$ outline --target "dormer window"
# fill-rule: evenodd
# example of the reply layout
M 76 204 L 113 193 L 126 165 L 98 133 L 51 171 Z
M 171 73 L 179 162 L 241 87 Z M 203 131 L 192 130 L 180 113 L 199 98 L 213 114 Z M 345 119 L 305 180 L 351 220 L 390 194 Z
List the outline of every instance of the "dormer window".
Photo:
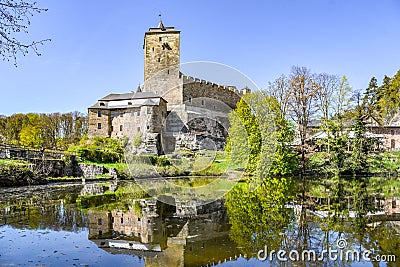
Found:
M 128 102 L 128 105 L 132 105 L 132 102 Z
M 105 103 L 104 102 L 100 102 L 100 106 L 105 106 Z

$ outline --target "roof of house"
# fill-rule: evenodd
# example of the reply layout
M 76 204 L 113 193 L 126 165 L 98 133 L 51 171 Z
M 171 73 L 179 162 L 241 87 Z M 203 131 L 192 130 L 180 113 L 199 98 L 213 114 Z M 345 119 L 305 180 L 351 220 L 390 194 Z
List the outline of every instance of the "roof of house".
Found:
M 136 93 L 110 94 L 100 99 L 93 105 L 88 108 L 91 109 L 112 109 L 131 108 L 135 108 L 143 106 L 157 106 L 160 104 L 161 98 L 164 102 L 168 102 L 165 99 L 158 95 L 153 92 L 138 92 Z M 118 102 L 113 104 L 113 101 L 120 101 L 122 100 L 130 100 L 128 105 L 119 105 Z
M 153 92 L 139 92 L 135 93 L 131 92 L 130 93 L 116 94 L 110 94 L 98 100 L 100 101 L 104 101 L 123 100 L 135 99 L 154 98 L 162 98 L 162 97 L 157 95 Z

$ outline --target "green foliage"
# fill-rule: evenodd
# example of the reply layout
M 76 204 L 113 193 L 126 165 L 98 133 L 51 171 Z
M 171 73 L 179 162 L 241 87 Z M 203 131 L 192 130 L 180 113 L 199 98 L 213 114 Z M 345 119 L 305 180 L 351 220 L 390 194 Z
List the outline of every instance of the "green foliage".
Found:
M 88 160 L 87 161 L 102 163 L 113 163 L 120 162 L 123 158 L 123 150 L 121 140 L 117 139 L 110 138 L 104 137 L 95 137 L 91 139 L 83 138 L 77 145 L 73 145 L 69 147 L 68 151 L 77 154 L 82 161 Z
M 87 128 L 86 117 L 78 112 L 73 112 L 71 113 L 61 114 L 57 113 L 47 114 L 38 114 L 34 113 L 22 114 L 14 114 L 10 116 L 0 118 L 0 141 L 12 144 L 21 145 L 32 148 L 38 148 L 43 144 L 45 148 L 62 149 L 66 149 L 69 144 L 75 144 L 85 135 Z
M 242 253 L 250 255 L 261 249 L 266 245 L 271 249 L 278 249 L 283 241 L 283 237 L 280 233 L 284 232 L 289 223 L 290 215 L 290 211 L 283 206 L 293 197 L 290 181 L 284 178 L 269 178 L 264 181 L 262 185 L 252 192 L 250 189 L 250 184 L 247 182 L 237 184 L 232 190 L 228 192 L 225 203 L 231 226 L 230 237 L 237 245 L 241 249 Z
M 293 140 L 294 136 L 294 131 L 286 119 L 282 116 L 280 104 L 274 97 L 267 96 L 262 93 L 246 94 L 239 102 L 236 109 L 229 114 L 230 123 L 228 143 L 225 150 L 233 166 L 239 166 L 244 167 L 246 172 L 256 174 L 263 177 L 269 175 L 286 175 L 292 173 L 297 167 L 297 157 L 288 146 Z M 247 162 L 246 166 L 242 165 Z

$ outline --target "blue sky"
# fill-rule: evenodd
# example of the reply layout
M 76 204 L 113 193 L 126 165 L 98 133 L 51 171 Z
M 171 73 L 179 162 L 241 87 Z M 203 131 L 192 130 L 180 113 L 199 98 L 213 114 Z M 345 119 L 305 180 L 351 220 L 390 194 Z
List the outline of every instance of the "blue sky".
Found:
M 113 92 L 127 92 L 136 88 L 139 83 L 143 83 L 143 42 L 144 32 L 158 24 L 158 14 L 161 13 L 165 26 L 174 26 L 181 31 L 181 63 L 196 61 L 212 61 L 230 66 L 242 72 L 262 88 L 281 74 L 288 74 L 293 65 L 305 66 L 318 73 L 323 72 L 347 76 L 352 87 L 356 89 L 364 89 L 372 76 L 376 76 L 380 84 L 384 75 L 393 76 L 400 68 L 400 0 L 297 0 L 245 1 L 205 0 L 201 1 L 121 0 L 116 2 L 96 0 L 38 0 L 40 6 L 48 8 L 49 12 L 33 17 L 29 37 L 34 40 L 48 38 L 53 40 L 40 48 L 42 57 L 31 55 L 18 58 L 18 68 L 7 62 L 0 62 L 1 98 L 0 114 L 8 115 L 21 112 L 67 112 L 77 110 L 83 112 L 99 98 Z

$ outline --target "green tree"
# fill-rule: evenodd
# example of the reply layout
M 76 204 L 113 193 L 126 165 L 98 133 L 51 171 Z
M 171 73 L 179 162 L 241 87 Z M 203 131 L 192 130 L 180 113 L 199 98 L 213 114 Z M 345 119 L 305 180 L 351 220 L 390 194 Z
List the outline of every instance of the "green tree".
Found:
M 355 112 L 355 123 L 353 127 L 354 136 L 352 138 L 352 150 L 349 166 L 353 173 L 355 174 L 368 172 L 368 168 L 369 168 L 367 159 L 369 153 L 371 149 L 371 140 L 367 138 L 366 132 L 366 121 L 369 116 L 367 112 L 368 112 L 364 105 L 360 105 L 360 93 L 356 93 L 357 102 L 357 106 Z
M 32 113 L 28 113 L 25 117 L 22 124 L 22 129 L 19 135 L 20 144 L 24 146 L 34 148 L 38 148 L 42 145 L 44 140 L 43 137 L 43 130 L 40 117 L 38 114 Z
M 258 92 L 245 95 L 237 105 L 237 107 L 229 116 L 231 126 L 229 130 L 229 141 L 226 149 L 231 160 L 236 166 L 240 163 L 247 162 L 246 171 L 253 174 L 262 179 L 269 175 L 285 175 L 293 172 L 297 165 L 297 158 L 288 145 L 293 141 L 294 133 L 287 120 L 282 116 L 280 103 L 274 97 L 268 96 L 262 92 Z

